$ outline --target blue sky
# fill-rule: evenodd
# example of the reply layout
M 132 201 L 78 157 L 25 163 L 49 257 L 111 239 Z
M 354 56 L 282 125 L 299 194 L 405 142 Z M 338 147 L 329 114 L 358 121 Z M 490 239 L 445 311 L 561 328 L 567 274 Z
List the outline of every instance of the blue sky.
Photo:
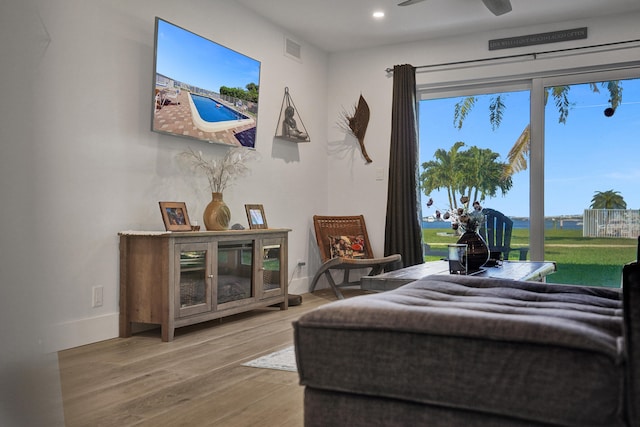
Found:
M 568 96 L 572 104 L 566 124 L 559 124 L 557 110 L 551 98 L 546 109 L 545 150 L 545 216 L 580 214 L 588 208 L 596 191 L 618 190 L 630 209 L 640 209 L 640 192 L 637 188 L 640 181 L 640 169 L 637 152 L 640 147 L 640 79 L 623 81 L 622 105 L 618 107 L 613 117 L 606 118 L 602 112 L 608 105 L 608 91 L 600 87 L 600 93 L 593 93 L 588 85 L 572 85 Z M 459 98 L 422 101 L 420 105 L 420 163 L 431 159 L 434 151 L 438 148 L 448 149 L 457 141 L 463 141 L 468 146 L 476 145 L 481 148 L 489 148 L 501 155 L 501 161 L 505 162 L 508 151 L 529 121 L 529 91 L 508 93 L 505 100 L 506 108 L 501 126 L 495 130 L 491 129 L 488 110 L 490 96 L 481 96 L 460 131 L 453 126 L 454 105 Z M 486 200 L 482 205 L 502 211 L 511 216 L 529 217 L 529 169 L 513 176 L 513 187 L 506 195 Z M 445 191 L 437 191 L 430 194 L 439 210 L 448 210 L 448 200 Z M 428 198 L 423 195 L 423 216 L 434 214 L 434 208 L 426 208 L 425 203 Z
M 158 26 L 157 59 L 156 72 L 179 81 L 205 89 L 218 92 L 221 86 L 245 89 L 247 84 L 252 83 L 259 85 L 260 62 L 185 30 L 159 19 Z

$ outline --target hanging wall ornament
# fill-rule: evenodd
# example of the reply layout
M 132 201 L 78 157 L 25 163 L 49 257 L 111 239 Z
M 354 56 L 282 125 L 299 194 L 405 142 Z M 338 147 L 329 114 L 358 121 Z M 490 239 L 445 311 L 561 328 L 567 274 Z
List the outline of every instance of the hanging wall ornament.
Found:
M 275 136 L 282 139 L 289 141 L 301 143 L 304 142 L 310 142 L 309 136 L 290 96 L 288 87 L 285 87 L 285 92 Z
M 357 139 L 364 157 L 367 163 L 371 163 L 372 159 L 368 155 L 364 143 L 364 139 L 369 121 L 370 115 L 370 110 L 366 101 L 362 95 L 360 95 L 359 100 L 352 113 L 344 112 L 342 114 L 342 122 L 338 123 L 340 127 L 348 133 L 352 135 Z

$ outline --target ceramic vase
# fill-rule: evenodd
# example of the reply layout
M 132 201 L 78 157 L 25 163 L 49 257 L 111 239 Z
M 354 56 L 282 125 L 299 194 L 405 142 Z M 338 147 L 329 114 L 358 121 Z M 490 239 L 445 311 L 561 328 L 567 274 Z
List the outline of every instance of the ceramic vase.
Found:
M 223 194 L 218 192 L 213 192 L 211 202 L 206 206 L 203 217 L 204 223 L 207 230 L 212 231 L 218 231 L 227 230 L 230 222 L 231 216 L 230 210 L 223 200 Z
M 477 231 L 471 230 L 466 230 L 462 235 L 457 242 L 459 244 L 467 244 L 467 272 L 474 272 L 478 270 L 488 261 L 490 253 L 487 244 Z

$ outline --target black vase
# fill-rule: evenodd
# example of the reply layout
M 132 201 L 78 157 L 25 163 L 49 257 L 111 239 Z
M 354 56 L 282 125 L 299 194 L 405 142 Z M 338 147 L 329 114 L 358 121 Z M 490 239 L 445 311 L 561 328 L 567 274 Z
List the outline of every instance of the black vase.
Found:
M 467 271 L 470 273 L 477 271 L 488 261 L 490 253 L 487 244 L 477 231 L 467 230 L 464 233 L 457 242 L 459 244 L 467 244 Z

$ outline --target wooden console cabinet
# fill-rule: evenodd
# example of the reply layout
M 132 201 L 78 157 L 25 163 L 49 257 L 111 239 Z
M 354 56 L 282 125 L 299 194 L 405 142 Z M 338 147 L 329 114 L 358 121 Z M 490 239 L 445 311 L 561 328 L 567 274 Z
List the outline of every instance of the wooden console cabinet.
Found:
M 284 311 L 288 305 L 288 284 L 287 247 L 288 229 L 263 229 L 193 232 L 158 232 L 128 231 L 120 233 L 120 337 L 130 337 L 133 323 L 160 324 L 162 341 L 173 340 L 175 328 L 276 304 Z

